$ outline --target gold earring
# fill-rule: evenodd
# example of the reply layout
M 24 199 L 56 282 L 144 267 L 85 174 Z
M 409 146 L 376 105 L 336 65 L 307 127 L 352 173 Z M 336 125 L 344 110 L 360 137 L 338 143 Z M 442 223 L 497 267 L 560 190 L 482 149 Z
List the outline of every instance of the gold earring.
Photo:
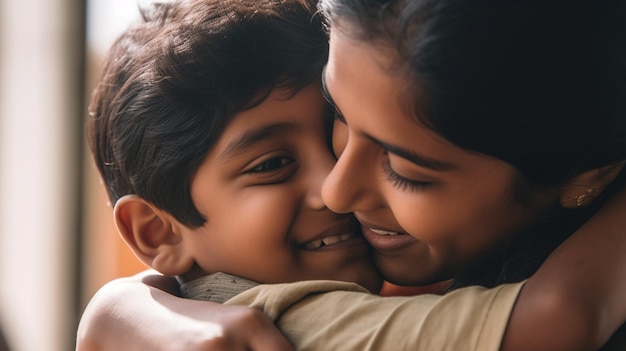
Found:
M 588 188 L 586 193 L 575 197 L 576 203 L 576 207 L 579 208 L 583 206 L 587 200 L 587 199 L 591 197 L 591 196 L 595 191 L 595 189 L 593 188 Z

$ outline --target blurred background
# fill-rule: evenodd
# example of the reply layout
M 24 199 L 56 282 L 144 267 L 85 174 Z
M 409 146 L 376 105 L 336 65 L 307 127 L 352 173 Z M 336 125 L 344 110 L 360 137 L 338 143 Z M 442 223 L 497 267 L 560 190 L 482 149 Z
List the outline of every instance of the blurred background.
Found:
M 0 329 L 7 345 L 0 342 L 0 351 L 6 349 L 18 351 L 43 350 L 74 350 L 76 326 L 87 301 L 102 284 L 116 277 L 129 275 L 144 269 L 120 240 L 112 225 L 111 209 L 84 141 L 84 125 L 89 98 L 100 69 L 103 55 L 116 36 L 132 21 L 138 18 L 137 0 L 0 0 Z

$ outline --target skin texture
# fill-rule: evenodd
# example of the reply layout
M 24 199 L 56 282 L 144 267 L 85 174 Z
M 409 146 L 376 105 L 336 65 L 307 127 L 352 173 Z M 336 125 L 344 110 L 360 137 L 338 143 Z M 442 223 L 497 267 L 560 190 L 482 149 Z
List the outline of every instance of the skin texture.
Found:
M 338 110 L 335 125 L 334 146 L 339 160 L 323 185 L 323 199 L 331 210 L 342 213 L 353 212 L 362 224 L 364 234 L 374 249 L 376 265 L 391 283 L 411 285 L 430 283 L 450 278 L 500 246 L 520 229 L 531 223 L 558 203 L 559 192 L 551 190 L 537 191 L 531 195 L 531 204 L 521 205 L 513 193 L 515 174 L 513 167 L 497 159 L 461 149 L 417 122 L 399 102 L 404 85 L 401 77 L 390 75 L 386 69 L 391 63 L 386 60 L 392 55 L 384 49 L 352 39 L 338 31 L 332 30 L 330 56 L 325 72 L 325 89 Z
M 320 191 L 322 183 L 335 161 L 326 141 L 326 106 L 317 81 L 294 95 L 288 90 L 275 89 L 260 105 L 237 114 L 225 129 L 217 142 L 201 164 L 192 181 L 191 194 L 196 207 L 208 219 L 203 226 L 191 228 L 182 224 L 169 214 L 156 208 L 137 196 L 130 196 L 116 204 L 115 211 L 118 228 L 136 254 L 147 264 L 164 274 L 178 275 L 183 283 L 211 273 L 223 272 L 240 276 L 262 283 L 281 283 L 302 280 L 328 279 L 355 282 L 373 291 L 379 291 L 381 280 L 370 259 L 368 247 L 353 216 L 331 212 L 322 201 Z

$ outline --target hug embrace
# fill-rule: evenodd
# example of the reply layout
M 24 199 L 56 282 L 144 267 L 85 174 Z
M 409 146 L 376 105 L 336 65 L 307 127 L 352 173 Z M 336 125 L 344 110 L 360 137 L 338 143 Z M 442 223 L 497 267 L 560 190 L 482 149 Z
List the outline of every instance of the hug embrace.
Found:
M 348 0 L 180 0 L 143 8 L 144 21 L 129 28 L 111 48 L 92 102 L 88 131 L 92 152 L 110 196 L 117 229 L 138 258 L 155 271 L 110 282 L 94 296 L 80 321 L 77 349 L 250 350 L 588 350 L 623 348 L 626 313 L 626 199 L 624 189 L 626 146 L 626 3 L 619 1 L 593 2 L 576 1 Z M 382 281 L 403 286 L 437 285 L 429 294 L 394 296 Z

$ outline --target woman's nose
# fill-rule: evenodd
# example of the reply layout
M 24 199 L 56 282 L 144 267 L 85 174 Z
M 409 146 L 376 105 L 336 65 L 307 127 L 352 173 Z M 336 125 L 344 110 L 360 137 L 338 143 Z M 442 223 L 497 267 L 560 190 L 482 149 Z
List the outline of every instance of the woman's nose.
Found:
M 324 201 L 323 201 L 321 192 L 324 181 L 332 169 L 335 163 L 335 157 L 324 147 L 320 157 L 317 157 L 313 163 L 313 166 L 309 168 L 307 179 L 309 179 L 305 185 L 306 189 L 306 200 L 305 200 L 307 207 L 313 210 L 319 210 L 328 209 Z
M 361 212 L 371 210 L 375 205 L 375 200 L 376 184 L 372 181 L 376 173 L 373 168 L 374 160 L 372 155 L 368 155 L 365 149 L 348 140 L 345 146 L 333 168 L 326 178 L 322 186 L 322 198 L 328 208 L 338 213 Z

